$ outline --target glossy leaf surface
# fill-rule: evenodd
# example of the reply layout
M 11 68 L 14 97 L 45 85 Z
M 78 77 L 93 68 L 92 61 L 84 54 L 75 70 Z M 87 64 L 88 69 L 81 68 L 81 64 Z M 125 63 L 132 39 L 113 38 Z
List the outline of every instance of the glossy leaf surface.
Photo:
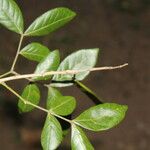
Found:
M 48 109 L 55 113 L 59 115 L 66 116 L 72 113 L 76 106 L 76 101 L 74 97 L 70 96 L 62 96 L 58 90 L 54 88 L 50 87 L 49 86 L 48 92 L 47 105 L 47 109 Z
M 59 7 L 61 8 L 56 8 L 49 11 L 48 11 L 36 19 L 29 27 L 25 32 L 25 35 L 28 36 L 40 36 L 45 35 L 54 31 L 62 26 L 71 20 L 75 17 L 75 13 L 69 9 L 67 8 L 63 8 Z
M 30 84 L 26 86 L 23 91 L 22 95 L 21 95 L 24 100 L 25 98 L 25 100 L 30 102 L 36 105 L 38 105 L 40 98 L 40 93 L 39 88 L 35 85 L 37 84 Z M 20 111 L 23 112 L 28 112 L 34 109 L 34 107 L 30 105 L 26 104 L 20 100 L 19 99 L 18 106 Z
M 45 122 L 44 127 L 42 131 L 41 138 L 41 142 L 43 149 L 44 150 L 54 150 L 58 147 L 62 140 L 62 130 L 60 124 L 55 117 L 54 117 L 50 115 L 48 115 Z
M 57 70 L 58 67 L 60 62 L 60 58 L 59 51 L 57 50 L 54 51 L 49 53 L 49 55 L 45 58 L 38 64 L 34 73 L 37 74 L 42 74 L 50 71 L 54 71 Z M 51 76 L 41 77 L 36 77 L 32 79 L 34 80 L 46 80 L 50 78 L 52 76 L 50 75 Z
M 71 141 L 71 144 L 72 150 L 94 150 L 94 149 L 89 140 L 86 136 L 84 132 L 83 132 L 81 128 L 75 125 L 72 125 Z
M 45 46 L 41 44 L 34 42 L 35 43 L 31 43 L 24 47 L 20 52 L 21 55 L 30 60 L 39 62 L 43 60 L 49 53 L 50 52 L 48 48 Z
M 0 0 L 0 23 L 8 29 L 17 33 L 22 34 L 23 32 L 23 19 L 21 11 L 18 6 L 14 0 Z
M 90 69 L 94 67 L 97 61 L 97 60 L 99 49 L 84 49 L 73 53 L 67 57 L 63 60 L 58 68 L 58 71 L 71 70 L 85 70 Z M 56 81 L 71 81 L 73 79 L 74 75 L 72 74 L 64 74 L 60 75 L 54 75 L 53 80 Z M 75 75 L 75 79 L 78 80 L 83 80 L 89 73 L 89 71 L 86 71 L 79 73 Z M 53 86 L 60 87 L 71 85 L 73 84 L 69 83 L 54 83 Z
M 95 131 L 101 131 L 109 129 L 115 126 L 121 122 L 124 119 L 126 111 L 127 111 L 127 106 L 123 105 L 121 105 L 110 103 L 104 103 L 106 104 L 101 104 L 90 108 L 79 115 L 74 121 L 81 125 L 83 127 L 90 130 Z

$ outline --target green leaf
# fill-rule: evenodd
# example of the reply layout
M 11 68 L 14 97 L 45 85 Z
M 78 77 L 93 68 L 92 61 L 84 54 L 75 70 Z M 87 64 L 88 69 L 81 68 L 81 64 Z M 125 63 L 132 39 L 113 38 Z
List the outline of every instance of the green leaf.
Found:
M 25 32 L 25 35 L 28 36 L 40 36 L 48 34 L 52 32 L 66 24 L 66 23 L 70 21 L 74 18 L 76 14 L 74 12 L 67 8 L 56 8 L 54 9 L 53 9 L 49 11 L 48 11 L 36 19 L 29 27 Z
M 46 46 L 42 45 L 39 43 L 34 42 L 27 45 L 27 46 L 23 48 L 20 52 L 21 55 L 30 60 L 39 62 L 45 58 L 49 53 L 50 52 L 48 48 Z
M 0 0 L 0 23 L 4 26 L 10 30 L 20 34 L 24 33 L 23 32 L 23 19 L 21 11 L 18 6 L 14 1 L 15 0 Z
M 49 55 L 45 58 L 38 64 L 34 73 L 37 74 L 41 74 L 41 75 L 47 72 L 52 71 L 56 71 L 58 67 L 60 62 L 60 58 L 59 51 L 57 50 L 54 51 L 49 53 Z M 33 80 L 46 80 L 50 78 L 52 76 L 50 75 L 49 75 L 45 77 L 34 77 Z
M 40 97 L 40 91 L 38 87 L 37 88 L 36 84 L 31 84 L 27 85 L 24 89 L 22 94 L 21 97 L 27 101 L 32 103 L 36 105 L 40 104 L 39 103 Z M 20 111 L 23 112 L 28 112 L 34 109 L 34 107 L 30 105 L 26 104 L 21 100 L 19 100 L 18 105 Z
M 48 109 L 53 112 L 59 115 L 66 116 L 72 113 L 76 106 L 76 101 L 74 97 L 70 96 L 62 96 L 60 92 L 57 89 L 50 87 L 48 89 L 47 107 L 47 109 Z
M 51 101 L 54 101 L 60 97 L 63 96 L 60 92 L 60 91 L 55 88 L 54 88 L 50 86 L 48 86 L 48 91 L 47 104 L 47 109 L 50 109 L 51 107 Z
M 71 140 L 71 144 L 72 150 L 94 150 L 94 149 L 89 140 L 86 136 L 84 132 L 83 132 L 81 128 L 75 125 L 72 125 L 72 129 Z
M 42 131 L 41 138 L 41 142 L 43 149 L 44 150 L 54 150 L 58 147 L 62 140 L 62 130 L 60 124 L 55 117 L 54 117 L 50 115 L 48 115 L 46 119 L 46 121 L 44 125 L 44 127 Z
M 73 53 L 64 59 L 58 68 L 58 71 L 71 70 L 86 70 L 90 69 L 94 67 L 97 61 L 97 60 L 99 49 L 95 48 L 96 49 L 86 49 L 80 50 L 76 52 Z M 74 76 L 73 74 L 63 74 L 59 75 L 54 75 L 53 79 L 52 80 L 60 82 L 72 80 Z M 78 80 L 83 80 L 89 73 L 89 71 L 86 71 L 79 73 L 75 75 L 75 79 Z M 52 86 L 59 87 L 68 86 L 73 84 L 71 83 L 53 83 Z
M 121 105 L 110 103 L 104 103 L 106 104 L 102 104 L 92 107 L 85 111 L 81 114 L 74 120 L 77 124 L 82 126 L 84 128 L 94 131 L 101 131 L 109 129 L 117 125 L 124 119 L 126 111 L 127 111 L 127 106 L 123 105 Z

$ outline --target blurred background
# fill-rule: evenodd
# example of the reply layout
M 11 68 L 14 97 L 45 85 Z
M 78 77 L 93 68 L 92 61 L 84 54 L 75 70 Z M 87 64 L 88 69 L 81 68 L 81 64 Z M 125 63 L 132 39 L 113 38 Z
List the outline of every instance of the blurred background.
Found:
M 96 133 L 86 131 L 87 134 L 96 150 L 150 150 L 150 90 L 150 8 L 150 0 L 71 0 L 55 0 L 51 1 L 47 0 L 16 0 L 23 12 L 26 27 L 37 17 L 46 11 L 52 8 L 62 6 L 68 7 L 78 13 L 76 18 L 70 23 L 56 32 L 44 37 L 34 38 L 25 38 L 23 45 L 24 46 L 31 41 L 38 41 L 48 46 L 51 50 L 58 49 L 60 50 L 62 59 L 73 51 L 84 48 L 93 48 L 97 47 L 101 49 L 97 66 L 104 66 L 119 65 L 128 62 L 129 66 L 119 70 L 100 72 L 94 72 L 88 76 L 84 82 L 84 84 L 91 88 L 105 102 L 110 102 L 122 104 L 127 104 L 129 107 L 125 120 L 118 126 L 108 131 Z M 2 87 L 0 87 L 0 150 L 41 150 L 40 141 L 40 135 L 44 121 L 46 116 L 43 112 L 36 110 L 30 113 L 24 114 L 19 114 L 17 108 L 17 98 Z M 0 72 L 1 74 L 9 70 L 16 52 L 19 36 L 11 32 L 0 26 Z M 80 90 L 75 87 L 62 89 L 65 96 L 69 94 L 75 96 L 78 101 L 77 109 L 74 114 L 74 117 L 78 115 L 81 111 L 94 105 Z M 30 73 L 34 71 L 36 64 L 28 61 L 20 57 L 16 66 L 16 70 L 21 73 Z M 13 81 L 10 85 L 20 92 L 27 83 L 24 81 Z M 59 149 L 62 150 L 70 150 L 70 142 L 68 139 L 70 135 L 69 134 Z M 47 91 L 46 89 L 42 89 L 43 93 L 41 105 L 45 105 L 45 99 Z

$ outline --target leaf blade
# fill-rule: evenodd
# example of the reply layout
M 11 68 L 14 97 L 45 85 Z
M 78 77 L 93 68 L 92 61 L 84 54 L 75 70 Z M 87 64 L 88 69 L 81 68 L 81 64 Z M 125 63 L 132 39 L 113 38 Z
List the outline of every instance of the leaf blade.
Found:
M 0 0 L 0 23 L 8 29 L 17 33 L 22 34 L 23 32 L 23 19 L 22 14 L 20 9 L 14 0 Z
M 84 132 L 83 132 L 81 128 L 75 125 L 72 125 L 71 141 L 71 144 L 72 150 L 94 150 L 94 149 L 89 140 L 86 136 Z
M 37 88 L 36 84 L 30 84 L 26 86 L 23 91 L 21 97 L 27 101 L 32 103 L 36 105 L 38 105 L 40 98 L 40 91 L 38 87 Z M 21 100 L 19 100 L 18 105 L 20 112 L 28 112 L 34 109 L 34 107 L 30 105 L 26 104 Z
M 67 8 L 59 7 L 61 8 L 56 8 L 49 11 L 48 11 L 36 19 L 29 27 L 25 32 L 25 35 L 28 36 L 40 36 L 45 35 L 54 31 L 62 26 L 73 19 L 75 17 L 75 13 L 69 9 Z
M 33 61 L 40 62 L 48 55 L 50 51 L 49 50 L 47 47 L 39 43 L 35 42 L 31 43 L 24 47 L 20 52 L 21 55 L 28 59 Z
M 45 122 L 44 127 L 42 131 L 41 138 L 41 144 L 44 150 L 53 150 L 57 148 L 58 147 L 62 140 L 62 131 L 60 123 L 58 122 L 56 118 L 51 115 L 48 115 Z
M 51 109 L 51 101 L 55 100 L 54 101 L 56 100 L 54 99 L 58 99 L 57 98 L 62 96 L 62 95 L 58 89 L 57 91 L 57 89 L 50 86 L 49 85 L 48 90 L 47 102 L 46 105 L 47 109 Z
M 57 50 L 54 51 L 49 53 L 49 55 L 45 58 L 38 64 L 34 73 L 37 74 L 44 74 L 45 72 L 52 71 L 56 71 L 59 65 L 60 61 L 59 51 Z M 41 80 L 46 80 L 50 78 L 52 76 L 50 75 L 49 75 L 45 77 L 34 77 L 33 79 L 34 81 Z
M 66 116 L 72 113 L 74 110 L 76 106 L 76 101 L 74 97 L 70 96 L 63 96 L 57 89 L 50 87 L 48 89 L 47 107 L 47 109 L 48 109 L 53 112 L 57 114 L 58 115 Z
M 71 54 L 63 60 L 57 70 L 59 71 L 70 70 L 86 70 L 90 69 L 94 67 L 97 61 L 97 60 L 99 49 L 97 48 L 93 49 L 86 49 L 80 50 Z M 58 82 L 68 81 L 72 81 L 72 80 L 74 76 L 73 74 L 63 74 L 59 75 L 54 75 L 52 80 L 53 80 L 59 83 L 55 83 L 51 84 L 52 86 L 56 87 L 60 87 L 69 86 L 73 84 L 71 83 L 60 83 Z M 86 72 L 82 72 L 75 75 L 75 79 L 80 81 L 84 79 L 89 73 L 89 71 L 84 71 Z
M 125 105 L 121 105 L 110 103 L 104 103 L 106 104 L 102 104 L 92 107 L 85 111 L 76 118 L 75 119 L 74 121 L 78 123 L 77 124 L 82 126 L 82 127 L 87 129 L 89 130 L 96 131 L 100 131 L 107 130 L 119 124 L 124 118 L 127 110 L 127 106 Z

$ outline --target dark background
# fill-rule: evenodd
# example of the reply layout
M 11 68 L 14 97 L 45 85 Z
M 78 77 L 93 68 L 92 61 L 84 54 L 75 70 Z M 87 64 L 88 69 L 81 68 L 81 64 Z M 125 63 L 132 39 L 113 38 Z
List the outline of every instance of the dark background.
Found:
M 63 58 L 67 55 L 76 50 L 84 48 L 93 48 L 98 47 L 101 49 L 97 66 L 119 65 L 128 62 L 129 66 L 120 70 L 100 72 L 93 72 L 84 82 L 85 84 L 96 92 L 98 96 L 102 98 L 106 102 L 114 102 L 122 104 L 127 104 L 129 107 L 125 120 L 117 127 L 107 131 L 98 133 L 90 132 L 86 132 L 90 138 L 96 150 L 102 149 L 105 150 L 150 150 L 150 116 L 150 51 L 150 17 L 149 0 L 71 0 L 73 1 L 65 0 L 19 0 L 17 1 L 23 12 L 26 27 L 37 17 L 49 9 L 60 6 L 65 6 L 77 12 L 77 17 L 69 24 L 56 32 L 44 37 L 36 38 L 29 38 L 24 40 L 23 47 L 30 41 L 39 41 L 47 46 L 51 49 L 59 49 Z M 33 112 L 21 115 L 17 111 L 17 98 L 0 86 L 0 150 L 40 150 L 40 134 L 45 118 L 45 114 L 37 110 L 33 111 Z M 16 49 L 18 44 L 19 36 L 11 32 L 0 26 L 0 70 L 1 74 L 8 71 L 15 55 Z M 64 94 L 74 95 L 78 100 L 78 106 L 75 112 L 75 116 L 77 115 L 83 110 L 93 105 L 93 103 L 83 94 L 76 87 L 63 89 Z M 29 73 L 34 71 L 35 64 L 28 61 L 20 57 L 16 68 L 18 72 L 25 73 Z M 18 81 L 9 84 L 21 92 L 22 89 L 26 82 Z M 66 140 L 62 145 L 60 149 L 65 150 L 70 149 L 69 140 Z M 43 95 L 42 106 L 45 102 Z M 46 89 L 43 89 L 43 93 L 46 93 Z

